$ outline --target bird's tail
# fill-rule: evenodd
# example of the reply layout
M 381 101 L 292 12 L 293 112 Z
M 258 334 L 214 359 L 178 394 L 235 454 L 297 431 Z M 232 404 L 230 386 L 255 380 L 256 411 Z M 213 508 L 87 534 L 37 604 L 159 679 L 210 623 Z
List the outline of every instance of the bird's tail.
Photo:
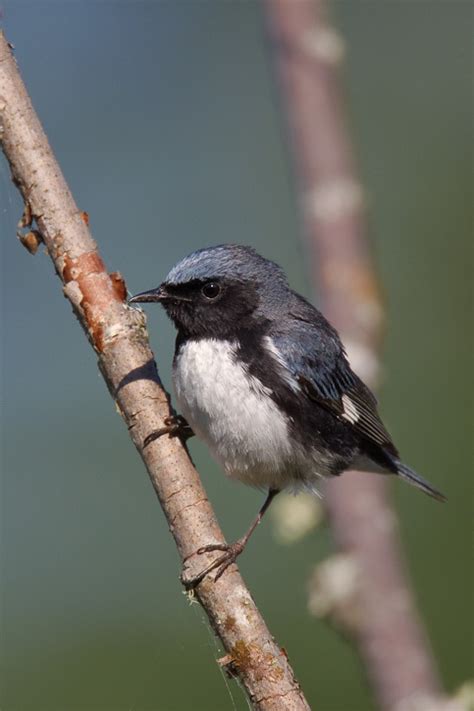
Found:
M 394 459 L 394 463 L 398 475 L 407 482 L 423 491 L 425 493 L 439 501 L 445 502 L 447 499 L 442 493 L 433 487 L 430 483 L 425 480 L 409 467 L 397 459 Z

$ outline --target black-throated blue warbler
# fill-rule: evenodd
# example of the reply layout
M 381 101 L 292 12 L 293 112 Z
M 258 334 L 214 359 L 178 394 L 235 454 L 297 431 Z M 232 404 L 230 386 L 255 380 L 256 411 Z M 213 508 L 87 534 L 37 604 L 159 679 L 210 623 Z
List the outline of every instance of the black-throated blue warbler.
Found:
M 160 302 L 178 330 L 173 367 L 173 383 L 180 409 L 195 434 L 207 444 L 212 454 L 230 477 L 268 491 L 268 495 L 254 522 L 245 536 L 229 546 L 208 545 L 198 552 L 222 550 L 223 554 L 199 575 L 194 584 L 216 567 L 216 580 L 241 552 L 275 495 L 284 488 L 306 488 L 316 491 L 321 478 L 338 475 L 347 469 L 395 474 L 437 499 L 444 500 L 443 495 L 400 460 L 398 452 L 378 414 L 376 399 L 368 388 L 352 370 L 337 332 L 314 306 L 290 288 L 283 270 L 273 262 L 262 257 L 249 247 L 229 244 L 199 250 L 182 259 L 171 271 L 159 287 L 132 297 L 129 302 Z M 148 437 L 148 441 L 181 425 L 177 422 Z

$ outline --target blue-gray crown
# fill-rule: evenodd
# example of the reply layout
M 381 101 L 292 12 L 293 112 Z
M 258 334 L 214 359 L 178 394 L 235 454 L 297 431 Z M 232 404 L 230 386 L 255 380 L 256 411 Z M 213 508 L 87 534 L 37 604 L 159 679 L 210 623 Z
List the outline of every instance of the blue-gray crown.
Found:
M 194 279 L 230 278 L 263 282 L 269 279 L 283 286 L 287 286 L 287 279 L 282 269 L 275 263 L 262 257 L 251 247 L 233 244 L 225 244 L 198 250 L 185 257 L 173 267 L 166 278 L 165 282 L 171 284 L 185 283 Z

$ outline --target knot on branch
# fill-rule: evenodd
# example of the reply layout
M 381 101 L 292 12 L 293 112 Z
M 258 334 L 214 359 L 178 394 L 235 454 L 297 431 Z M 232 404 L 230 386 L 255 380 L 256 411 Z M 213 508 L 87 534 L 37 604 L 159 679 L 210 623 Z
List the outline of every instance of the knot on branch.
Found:
M 18 223 L 17 236 L 21 243 L 27 250 L 31 254 L 36 254 L 40 244 L 44 241 L 39 230 L 35 229 L 30 229 L 34 221 L 34 217 L 31 205 L 28 200 L 26 200 L 24 206 L 23 214 Z M 22 231 L 26 228 L 26 232 Z
M 353 555 L 337 554 L 320 564 L 315 568 L 309 583 L 309 593 L 308 606 L 310 613 L 317 617 L 327 617 L 338 626 L 353 631 L 360 625 L 361 613 L 358 597 L 360 574 L 360 564 Z
M 319 26 L 313 26 L 304 33 L 301 40 L 301 48 L 310 56 L 319 61 L 332 65 L 337 65 L 344 59 L 345 51 L 345 43 L 340 34 L 328 25 L 323 25 Z
M 17 232 L 18 239 L 25 248 L 30 254 L 35 255 L 40 245 L 43 241 L 40 232 L 37 230 L 30 230 L 25 233 Z

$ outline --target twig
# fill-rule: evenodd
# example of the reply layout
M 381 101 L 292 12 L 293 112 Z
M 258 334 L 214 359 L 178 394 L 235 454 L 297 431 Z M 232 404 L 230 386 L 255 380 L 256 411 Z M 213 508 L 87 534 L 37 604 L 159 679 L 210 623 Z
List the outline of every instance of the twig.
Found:
M 379 369 L 379 346 L 382 334 L 383 308 L 366 238 L 367 231 L 363 190 L 357 177 L 337 79 L 337 67 L 344 53 L 343 41 L 328 24 L 324 0 L 265 0 L 264 5 L 287 117 L 304 224 L 311 258 L 314 281 L 318 283 L 323 311 L 340 332 L 353 366 L 370 386 L 376 386 Z M 351 594 L 341 594 L 335 617 L 352 633 L 360 652 L 375 696 L 381 708 L 392 709 L 408 699 L 441 699 L 441 691 L 435 663 L 418 616 L 401 555 L 397 519 L 391 505 L 385 478 L 352 472 L 327 488 L 327 503 L 334 535 L 342 556 L 339 562 L 355 573 L 352 578 L 354 589 Z
M 148 434 L 159 428 L 170 414 L 169 400 L 160 383 L 148 341 L 144 313 L 127 307 L 125 283 L 119 273 L 108 274 L 89 230 L 87 215 L 78 210 L 32 106 L 7 42 L 1 33 L 0 38 L 0 133 L 4 152 L 10 164 L 13 179 L 24 199 L 25 211 L 21 227 L 29 226 L 34 220 L 64 287 L 64 291 L 99 358 L 99 367 L 144 462 L 167 519 L 181 557 L 190 576 L 197 574 L 207 559 L 194 553 L 201 547 L 212 542 L 223 543 L 224 539 L 197 473 L 179 440 L 162 437 L 144 450 L 142 444 Z M 236 567 L 232 566 L 216 585 L 208 578 L 200 584 L 196 594 L 227 652 L 221 663 L 233 674 L 239 677 L 256 709 L 303 711 L 309 707 L 295 679 L 285 653 L 274 642 Z

